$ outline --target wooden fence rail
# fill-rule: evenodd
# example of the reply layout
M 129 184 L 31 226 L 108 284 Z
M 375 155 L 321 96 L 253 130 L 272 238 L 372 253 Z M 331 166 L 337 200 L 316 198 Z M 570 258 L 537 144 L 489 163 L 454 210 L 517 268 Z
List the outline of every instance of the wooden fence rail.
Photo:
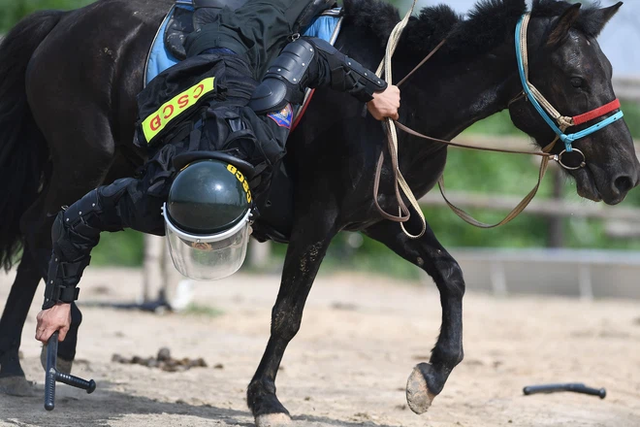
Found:
M 640 102 L 640 78 L 618 78 L 613 80 L 614 88 L 618 97 L 622 100 L 637 102 Z
M 458 142 L 479 147 L 489 147 L 503 149 L 508 149 L 525 150 L 529 147 L 532 152 L 538 149 L 532 141 L 532 140 L 524 136 L 498 136 L 474 134 L 464 134 L 454 140 Z M 637 156 L 640 157 L 640 140 L 635 140 L 635 147 Z M 536 158 L 532 158 L 537 164 L 540 159 Z M 456 149 L 454 146 L 452 149 Z
M 597 204 L 585 201 L 579 202 L 572 202 L 561 199 L 543 199 L 539 197 L 534 199 L 523 213 L 555 218 L 564 217 L 595 218 L 618 223 L 615 227 L 608 223 L 609 234 L 614 237 L 631 236 L 640 236 L 640 213 L 640 209 L 617 206 L 613 207 L 605 205 L 601 203 Z M 452 203 L 464 209 L 475 208 L 492 211 L 509 211 L 521 201 L 521 197 L 490 194 L 473 193 L 462 191 L 448 191 L 447 196 Z M 535 147 L 527 138 L 510 136 L 506 137 L 493 137 L 477 135 L 460 136 L 456 141 L 475 146 L 508 149 L 525 149 L 528 145 L 533 151 Z M 420 200 L 421 206 L 447 206 L 438 191 L 434 190 Z M 640 141 L 635 141 L 636 155 L 640 158 Z M 528 189 L 523 187 L 523 196 Z M 634 233 L 624 233 L 630 230 L 635 230 Z M 532 158 L 532 162 L 538 162 L 537 158 Z
M 590 218 L 636 223 L 640 228 L 640 208 L 615 207 L 587 202 L 581 203 L 569 202 L 564 200 L 548 199 L 534 199 L 523 213 L 550 217 L 561 216 L 565 217 Z M 509 211 L 521 201 L 521 197 L 490 194 L 482 194 L 459 191 L 449 191 L 446 196 L 453 204 L 465 209 L 472 208 L 494 211 Z M 432 191 L 420 200 L 421 206 L 447 206 L 438 191 Z

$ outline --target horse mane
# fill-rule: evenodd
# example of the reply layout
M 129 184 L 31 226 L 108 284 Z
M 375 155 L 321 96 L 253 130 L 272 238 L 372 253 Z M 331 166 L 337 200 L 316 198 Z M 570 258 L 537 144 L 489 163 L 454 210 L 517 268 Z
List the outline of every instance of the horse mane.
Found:
M 411 17 L 397 50 L 399 54 L 413 54 L 424 56 L 445 38 L 447 42 L 434 59 L 438 58 L 452 62 L 489 52 L 513 36 L 516 24 L 522 15 L 528 11 L 525 0 L 479 0 L 465 18 L 446 5 L 441 5 L 422 8 L 418 15 Z M 385 47 L 391 31 L 400 19 L 398 9 L 382 0 L 344 0 L 345 21 L 366 31 L 378 39 L 381 48 Z M 532 17 L 558 17 L 572 4 L 561 0 L 533 0 Z M 583 9 L 574 27 L 589 36 L 596 36 L 602 27 L 590 12 L 597 9 L 598 2 Z

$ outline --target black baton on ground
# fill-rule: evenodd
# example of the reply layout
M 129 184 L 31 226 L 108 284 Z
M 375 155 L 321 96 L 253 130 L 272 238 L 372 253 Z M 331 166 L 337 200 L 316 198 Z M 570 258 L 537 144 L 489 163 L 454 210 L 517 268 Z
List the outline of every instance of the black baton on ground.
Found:
M 528 386 L 523 388 L 523 392 L 525 395 L 529 395 L 537 393 L 550 393 L 562 391 L 567 391 L 591 395 L 598 396 L 602 399 L 604 399 L 606 395 L 606 390 L 603 388 L 598 389 L 586 387 L 583 383 L 567 383 L 565 384 L 552 384 Z
M 79 388 L 86 390 L 90 394 L 95 390 L 96 384 L 93 379 L 89 381 L 64 373 L 58 372 L 56 368 L 57 360 L 58 338 L 57 330 L 50 338 L 47 345 L 47 350 L 45 382 L 45 395 L 44 406 L 46 410 L 50 411 L 54 409 L 55 405 L 55 389 L 57 381 Z

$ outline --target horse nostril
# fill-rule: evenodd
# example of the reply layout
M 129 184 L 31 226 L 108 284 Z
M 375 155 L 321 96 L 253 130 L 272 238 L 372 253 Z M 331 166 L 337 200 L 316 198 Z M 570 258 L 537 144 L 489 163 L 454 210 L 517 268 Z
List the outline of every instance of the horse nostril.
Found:
M 627 176 L 620 176 L 614 181 L 614 185 L 617 190 L 622 194 L 626 193 L 634 187 L 634 184 L 631 178 Z

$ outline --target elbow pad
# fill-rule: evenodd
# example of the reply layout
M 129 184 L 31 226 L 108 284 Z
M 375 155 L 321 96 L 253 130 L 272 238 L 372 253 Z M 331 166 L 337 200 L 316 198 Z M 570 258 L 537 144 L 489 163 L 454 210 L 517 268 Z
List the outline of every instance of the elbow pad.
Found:
M 289 43 L 269 68 L 264 78 L 253 94 L 249 105 L 258 114 L 266 113 L 282 109 L 287 103 L 300 104 L 304 97 L 304 90 L 308 87 L 314 88 L 327 86 L 333 89 L 349 93 L 362 102 L 371 101 L 373 93 L 385 90 L 387 86 L 386 82 L 354 60 L 341 53 L 326 41 L 315 38 L 302 38 L 294 42 Z

